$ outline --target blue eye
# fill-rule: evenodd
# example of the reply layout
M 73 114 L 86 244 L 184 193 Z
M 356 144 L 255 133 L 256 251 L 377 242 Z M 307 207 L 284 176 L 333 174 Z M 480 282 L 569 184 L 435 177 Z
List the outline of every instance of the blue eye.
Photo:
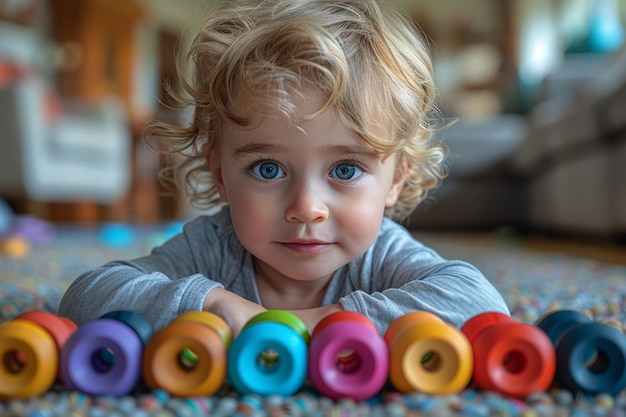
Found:
M 333 168 L 330 174 L 331 177 L 336 178 L 342 180 L 350 180 L 358 177 L 362 175 L 362 170 L 353 164 L 347 163 L 340 163 Z
M 255 176 L 260 179 L 274 179 L 281 178 L 285 176 L 283 169 L 275 162 L 261 162 L 252 166 L 251 173 Z

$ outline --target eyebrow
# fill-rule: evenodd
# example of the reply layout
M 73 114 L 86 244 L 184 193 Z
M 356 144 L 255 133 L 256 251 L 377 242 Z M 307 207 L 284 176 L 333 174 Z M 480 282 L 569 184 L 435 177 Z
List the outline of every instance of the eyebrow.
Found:
M 287 151 L 287 147 L 281 145 L 271 144 L 253 143 L 249 143 L 243 145 L 236 148 L 234 152 L 236 155 L 240 155 L 260 153 L 283 152 Z
M 325 146 L 321 149 L 324 151 L 329 151 L 338 154 L 348 154 L 359 155 L 369 157 L 376 157 L 376 152 L 368 146 L 356 145 L 331 145 L 329 146 Z
M 373 158 L 377 157 L 376 153 L 373 149 L 369 149 L 369 147 L 357 145 L 328 145 L 321 148 L 321 152 L 330 152 L 334 154 L 346 154 L 359 155 Z M 265 153 L 288 152 L 288 147 L 281 145 L 275 144 L 249 143 L 236 148 L 234 152 L 237 155 Z

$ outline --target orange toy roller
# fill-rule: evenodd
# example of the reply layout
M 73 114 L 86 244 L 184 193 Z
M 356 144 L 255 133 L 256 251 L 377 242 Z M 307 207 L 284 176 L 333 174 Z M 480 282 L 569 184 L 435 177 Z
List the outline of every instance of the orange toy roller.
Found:
M 403 315 L 392 322 L 385 333 L 385 340 L 389 346 L 390 356 L 390 381 L 396 389 L 402 392 L 418 391 L 431 394 L 446 394 L 459 392 L 466 387 L 472 377 L 473 359 L 471 345 L 465 336 L 455 328 L 445 323 L 435 315 L 425 312 L 414 312 Z
M 208 312 L 194 312 L 181 315 L 156 333 L 149 342 L 144 352 L 142 367 L 142 373 L 147 386 L 153 389 L 160 388 L 177 397 L 196 396 L 208 396 L 213 394 L 222 386 L 226 373 L 227 349 L 231 339 L 231 333 L 227 324 L 218 316 Z
M 477 315 L 469 320 L 461 329 L 472 345 L 474 353 L 474 365 L 473 380 L 480 389 L 497 391 L 503 394 L 519 398 L 523 398 L 533 393 L 544 391 L 550 387 L 554 378 L 556 366 L 556 356 L 551 341 L 543 331 L 536 327 L 516 320 L 504 314 L 493 312 Z

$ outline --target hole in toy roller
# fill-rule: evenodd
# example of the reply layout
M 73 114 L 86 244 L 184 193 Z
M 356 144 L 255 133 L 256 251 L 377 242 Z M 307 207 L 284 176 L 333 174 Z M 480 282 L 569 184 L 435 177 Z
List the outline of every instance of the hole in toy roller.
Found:
M 339 352 L 335 360 L 336 365 L 338 370 L 346 374 L 355 373 L 360 368 L 361 364 L 361 359 L 357 353 L 352 349 L 346 349 Z
M 421 361 L 421 365 L 423 369 L 429 372 L 437 372 L 441 368 L 442 364 L 442 359 L 440 355 L 435 352 L 430 351 L 422 356 Z
M 507 353 L 503 359 L 503 366 L 509 373 L 513 374 L 517 374 L 522 372 L 527 366 L 527 358 L 523 353 L 519 351 L 514 350 Z
M 177 360 L 178 358 L 178 363 L 181 368 L 186 371 L 192 371 L 196 366 L 198 362 L 198 356 L 193 350 L 188 348 L 184 348 L 179 354 Z
M 279 363 L 279 353 L 273 349 L 269 348 L 261 351 L 257 358 L 258 363 L 260 367 L 263 371 L 270 371 L 275 370 Z
M 26 353 L 22 351 L 18 350 L 11 350 L 6 352 L 3 358 L 3 365 L 6 371 L 13 374 L 16 374 L 22 371 L 25 367 L 27 363 Z
M 116 352 L 111 348 L 107 347 L 105 348 L 101 348 L 94 352 L 91 359 L 92 365 L 97 372 L 101 373 L 105 373 L 112 369 L 115 364 L 116 360 Z
M 595 350 L 593 354 L 590 359 L 586 361 L 585 366 L 590 372 L 597 374 L 601 374 L 607 371 L 609 367 L 610 363 L 609 357 L 604 351 L 600 350 Z

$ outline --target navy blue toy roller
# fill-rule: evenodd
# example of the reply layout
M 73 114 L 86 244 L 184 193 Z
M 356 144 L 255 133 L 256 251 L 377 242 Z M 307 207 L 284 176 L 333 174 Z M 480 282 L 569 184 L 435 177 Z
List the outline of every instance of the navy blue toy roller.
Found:
M 603 393 L 616 395 L 626 387 L 626 335 L 616 327 L 603 323 L 595 322 L 580 312 L 568 310 L 560 310 L 549 314 L 540 319 L 536 325 L 546 333 L 554 343 L 557 357 L 556 381 L 559 386 L 574 392 L 592 395 Z

